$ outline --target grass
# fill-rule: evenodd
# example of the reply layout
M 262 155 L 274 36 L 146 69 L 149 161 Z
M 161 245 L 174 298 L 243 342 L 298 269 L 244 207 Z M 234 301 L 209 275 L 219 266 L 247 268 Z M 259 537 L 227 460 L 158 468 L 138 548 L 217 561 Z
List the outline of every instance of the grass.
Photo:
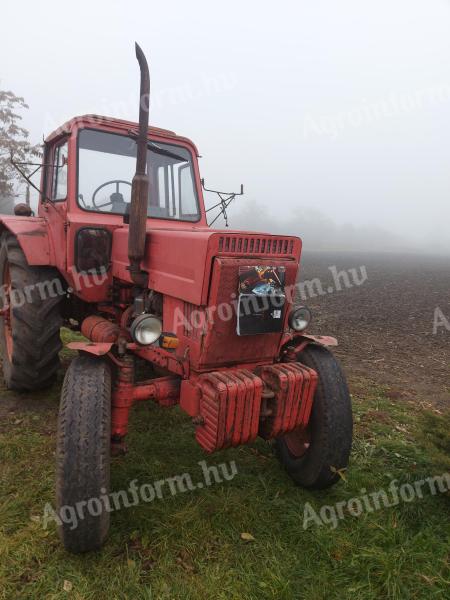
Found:
M 0 427 L 0 599 L 185 599 L 189 600 L 218 599 L 311 599 L 445 599 L 450 588 L 450 498 L 448 494 L 426 495 L 423 499 L 340 521 L 336 530 L 327 525 L 302 528 L 305 502 L 315 509 L 360 495 L 363 488 L 370 492 L 387 487 L 393 478 L 402 483 L 450 471 L 450 416 L 420 410 L 413 405 L 389 399 L 387 390 L 359 380 L 352 381 L 356 431 L 351 466 L 343 481 L 327 492 L 310 492 L 294 487 L 274 459 L 270 445 L 262 441 L 205 458 L 210 466 L 235 460 L 239 473 L 230 481 L 114 512 L 110 536 L 102 552 L 72 557 L 62 549 L 53 524 L 45 530 L 40 521 L 46 502 L 53 502 L 55 430 L 60 382 L 48 392 L 26 397 L 3 391 Z M 126 489 L 130 481 L 150 482 L 188 472 L 196 482 L 202 478 L 198 463 L 206 457 L 194 440 L 190 421 L 179 409 L 165 409 L 145 402 L 134 409 L 130 430 L 128 455 L 113 459 L 112 489 Z M 241 532 L 249 532 L 255 540 L 241 540 Z

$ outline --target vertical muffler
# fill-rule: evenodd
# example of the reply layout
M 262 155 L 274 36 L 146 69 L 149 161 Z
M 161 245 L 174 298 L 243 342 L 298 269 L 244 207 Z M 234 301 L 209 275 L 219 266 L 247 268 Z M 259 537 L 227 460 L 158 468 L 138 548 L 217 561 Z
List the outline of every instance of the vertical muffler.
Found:
M 148 208 L 149 180 L 146 170 L 147 162 L 147 141 L 149 121 L 150 83 L 150 78 L 147 60 L 140 46 L 135 43 L 136 55 L 140 68 L 140 92 L 139 125 L 137 144 L 136 171 L 132 181 L 131 201 L 129 217 L 129 228 L 128 247 L 129 269 L 133 283 L 141 287 L 147 287 L 148 279 L 148 274 L 142 270 L 141 265 L 145 252 L 147 212 Z

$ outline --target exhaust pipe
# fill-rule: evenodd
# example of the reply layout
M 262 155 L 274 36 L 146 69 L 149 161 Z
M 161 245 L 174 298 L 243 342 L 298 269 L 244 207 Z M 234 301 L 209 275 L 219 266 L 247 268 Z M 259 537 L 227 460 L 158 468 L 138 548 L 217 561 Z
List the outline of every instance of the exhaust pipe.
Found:
M 132 181 L 131 201 L 129 217 L 129 230 L 128 247 L 129 269 L 133 283 L 141 287 L 147 287 L 148 279 L 148 274 L 140 268 L 145 251 L 147 211 L 149 186 L 149 179 L 146 173 L 147 155 L 147 140 L 149 120 L 150 86 L 150 78 L 148 64 L 144 54 L 137 42 L 135 45 L 136 55 L 140 68 L 140 97 L 139 120 L 139 131 L 137 139 L 137 148 L 136 171 Z

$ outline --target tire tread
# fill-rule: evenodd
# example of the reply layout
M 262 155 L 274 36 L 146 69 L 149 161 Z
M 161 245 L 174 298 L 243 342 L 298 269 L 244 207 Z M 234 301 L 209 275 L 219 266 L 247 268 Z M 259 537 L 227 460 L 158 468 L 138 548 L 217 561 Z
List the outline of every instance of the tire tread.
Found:
M 111 399 L 111 374 L 109 364 L 102 359 L 81 355 L 73 360 L 66 373 L 62 390 L 58 422 L 56 496 L 58 509 L 66 505 L 75 507 L 77 503 L 109 494 L 110 461 Z M 85 518 L 79 520 L 77 527 L 72 530 L 64 522 L 59 528 L 59 533 L 66 549 L 74 553 L 85 552 L 99 548 L 105 540 L 109 527 L 109 512 L 103 511 L 98 517 L 88 514 L 85 510 Z
M 314 369 L 319 376 L 310 422 L 312 436 L 311 445 L 304 457 L 296 458 L 291 455 L 282 436 L 275 441 L 275 451 L 280 461 L 296 484 L 310 489 L 323 489 L 335 484 L 340 478 L 339 471 L 347 468 L 351 449 L 353 424 L 351 404 L 351 400 L 345 376 L 338 362 L 332 353 L 326 348 L 316 345 L 306 347 L 298 357 L 299 361 Z
M 13 306 L 13 353 L 11 361 L 6 357 L 4 336 L 2 333 L 3 359 L 3 374 L 8 388 L 19 391 L 31 391 L 44 388 L 53 382 L 60 364 L 59 353 L 62 347 L 60 332 L 62 321 L 60 307 L 63 296 L 42 298 L 38 288 L 33 287 L 29 294 L 30 301 L 26 301 L 22 306 Z M 58 271 L 50 267 L 37 267 L 29 265 L 17 239 L 13 234 L 5 232 L 0 239 L 0 251 L 2 256 L 0 267 L 0 276 L 2 276 L 4 261 L 9 263 L 11 279 L 14 288 L 20 290 L 28 286 L 35 286 L 46 281 L 52 281 L 59 278 Z

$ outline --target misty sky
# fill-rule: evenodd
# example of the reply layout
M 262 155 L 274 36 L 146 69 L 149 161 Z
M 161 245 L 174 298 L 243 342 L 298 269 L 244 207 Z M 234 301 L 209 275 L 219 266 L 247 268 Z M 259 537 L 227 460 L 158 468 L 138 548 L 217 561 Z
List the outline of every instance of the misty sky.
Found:
M 440 239 L 450 245 L 450 0 L 333 0 L 260 2 L 152 1 L 121 2 L 112 0 L 71 3 L 47 1 L 41 2 L 1 3 L 0 87 L 24 96 L 31 107 L 24 121 L 36 143 L 70 116 L 91 112 L 136 120 L 138 103 L 138 67 L 134 55 L 133 40 L 140 42 L 150 61 L 153 100 L 151 123 L 193 138 L 202 154 L 201 171 L 209 186 L 234 190 L 244 182 L 247 196 L 237 202 L 230 216 L 246 203 L 258 201 L 276 215 L 292 213 L 292 208 L 313 207 L 340 224 L 377 225 L 421 243 Z

